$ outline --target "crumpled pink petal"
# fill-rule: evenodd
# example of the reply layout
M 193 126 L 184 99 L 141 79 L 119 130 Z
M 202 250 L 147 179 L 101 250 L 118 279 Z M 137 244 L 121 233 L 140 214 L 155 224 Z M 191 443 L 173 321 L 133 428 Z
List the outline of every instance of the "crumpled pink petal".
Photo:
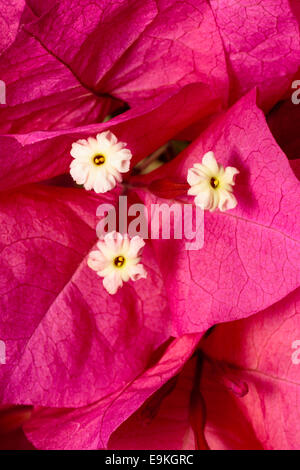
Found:
M 216 104 L 207 88 L 203 86 L 194 84 L 186 87 L 170 98 L 159 103 L 154 104 L 150 102 L 127 112 L 107 122 L 100 124 L 92 124 L 60 131 L 44 132 L 38 131 L 26 134 L 6 135 L 0 136 L 0 191 L 23 184 L 45 180 L 60 174 L 69 173 L 69 166 L 72 160 L 70 153 L 72 143 L 80 139 L 95 135 L 106 130 L 111 130 L 119 140 L 126 142 L 133 155 L 131 163 L 131 168 L 141 159 L 147 156 L 171 139 L 179 130 L 195 121 L 209 109 L 213 108 Z
M 76 125 L 87 124 L 103 120 L 116 105 L 116 101 L 106 96 L 97 96 L 82 86 L 69 70 L 56 58 L 45 50 L 39 42 L 22 29 L 14 42 L 0 57 L 0 77 L 6 86 L 6 105 L 0 105 L 0 133 L 25 133 L 35 131 L 71 128 Z
M 16 36 L 20 24 L 20 20 L 24 10 L 26 4 L 25 0 L 9 0 L 1 2 L 0 17 L 0 54 L 13 42 Z
M 185 240 L 151 240 L 164 278 L 173 320 L 174 335 L 210 328 L 213 324 L 249 316 L 258 312 L 284 297 L 299 285 L 299 262 L 300 256 L 299 243 L 300 227 L 297 215 L 299 206 L 299 184 L 286 158 L 272 137 L 263 114 L 255 105 L 255 93 L 251 92 L 230 109 L 223 118 L 213 124 L 181 154 L 170 163 L 143 177 L 135 177 L 134 181 L 156 190 L 161 186 L 160 194 L 166 189 L 165 197 L 172 199 L 177 196 L 172 193 L 172 185 L 175 189 L 186 182 L 187 172 L 207 151 L 214 151 L 216 159 L 225 166 L 233 166 L 239 170 L 234 191 L 238 204 L 235 209 L 222 213 L 205 212 L 204 225 L 204 247 L 194 251 L 186 251 Z M 149 208 L 151 203 L 164 203 L 163 199 L 140 190 L 139 195 Z
M 202 427 L 205 421 L 204 408 L 204 403 L 197 385 L 197 358 L 193 357 L 186 364 L 179 374 L 173 377 L 147 400 L 138 410 L 119 426 L 111 436 L 107 448 L 114 450 L 119 449 L 132 450 L 202 450 L 207 448 L 205 441 Z M 196 426 L 192 426 L 195 421 Z
M 288 0 L 271 0 L 266 1 L 254 0 L 210 0 L 211 5 L 225 49 L 231 86 L 230 95 L 230 101 L 233 102 L 248 91 L 254 86 L 258 86 L 259 94 L 259 102 L 267 109 L 274 105 L 289 86 L 292 78 L 299 65 L 300 59 L 300 46 L 298 25 Z
M 300 435 L 298 402 L 300 390 L 298 364 L 292 361 L 295 354 L 294 342 L 299 339 L 300 293 L 299 289 L 271 307 L 249 318 L 218 325 L 200 342 L 196 357 L 189 359 L 199 339 L 195 334 L 178 339 L 171 344 L 158 363 L 126 388 L 99 402 L 79 410 L 67 410 L 39 409 L 25 426 L 26 437 L 36 446 L 43 449 L 94 449 L 98 448 L 123 449 L 193 449 L 274 450 L 297 449 Z M 199 433 L 204 430 L 205 436 L 199 442 Z M 200 364 L 198 372 L 194 362 Z M 178 356 L 182 359 L 178 365 Z
M 80 77 L 81 82 L 98 92 L 107 92 L 133 104 L 144 99 L 174 92 L 186 84 L 198 82 L 209 85 L 214 96 L 226 101 L 228 90 L 228 83 L 224 53 L 221 39 L 209 3 L 204 0 L 196 0 L 177 2 L 173 0 L 135 0 L 116 2 L 109 0 L 97 0 L 92 3 L 86 0 L 79 3 L 75 0 L 63 0 L 56 4 L 35 23 L 28 26 L 27 30 L 41 41 L 41 43 L 71 69 L 75 76 Z
M 237 377 L 248 385 L 248 393 L 241 398 L 217 382 L 209 364 L 204 368 L 202 390 L 206 405 L 207 421 L 204 433 L 211 449 L 245 449 L 290 450 L 299 448 L 300 434 L 300 424 L 299 403 L 300 395 L 299 364 L 293 364 L 292 355 L 296 352 L 292 346 L 295 340 L 300 340 L 300 293 L 299 289 L 259 314 L 246 319 L 217 326 L 203 344 L 204 352 L 215 360 L 224 362 L 230 366 Z
M 286 90 L 299 64 L 300 54 L 299 31 L 297 22 L 288 0 L 275 0 L 264 2 L 257 0 L 235 1 L 222 0 L 179 2 L 170 0 L 123 2 L 115 4 L 108 0 L 95 2 L 91 5 L 88 1 L 71 3 L 65 0 L 54 6 L 35 23 L 27 26 L 28 30 L 44 44 L 46 48 L 68 65 L 75 75 L 90 88 L 112 94 L 133 104 L 142 99 L 173 92 L 177 88 L 188 83 L 199 82 L 209 84 L 215 95 L 221 97 L 225 105 L 228 97 L 228 82 L 231 103 L 255 86 L 260 90 L 260 103 L 269 109 Z M 103 46 L 96 49 L 94 45 L 96 38 Z M 110 34 L 113 27 L 114 35 Z
M 111 296 L 105 291 L 97 274 L 88 267 L 86 257 L 96 244 L 96 209 L 100 203 L 114 203 L 114 196 L 100 197 L 82 190 L 35 185 L 24 187 L 18 191 L 3 193 L 0 206 L 1 242 L 0 288 L 1 304 L 0 338 L 6 343 L 7 359 L 0 369 L 0 395 L 2 403 L 56 406 L 82 406 L 95 401 L 125 385 L 144 370 L 154 350 L 170 337 L 170 317 L 163 283 L 149 243 L 143 249 L 143 264 L 148 274 L 147 278 L 134 283 L 128 282 L 116 295 Z
M 202 335 L 188 335 L 172 341 L 161 354 L 149 368 L 122 389 L 98 402 L 76 410 L 52 409 L 38 409 L 30 421 L 25 427 L 26 436 L 37 448 L 46 449 L 102 449 L 107 447 L 108 441 L 113 431 L 144 403 L 154 392 L 164 386 L 168 380 L 177 375 L 193 352 Z

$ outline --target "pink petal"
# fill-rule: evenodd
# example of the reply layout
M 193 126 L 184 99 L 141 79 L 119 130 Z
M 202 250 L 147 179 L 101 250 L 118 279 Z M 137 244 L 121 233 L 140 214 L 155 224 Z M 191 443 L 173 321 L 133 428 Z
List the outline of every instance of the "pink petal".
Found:
M 299 365 L 293 363 L 292 356 L 296 352 L 292 345 L 299 337 L 300 294 L 299 289 L 263 312 L 250 318 L 217 326 L 204 344 L 205 353 L 215 360 L 229 364 L 236 376 L 248 385 L 248 392 L 244 397 L 239 397 L 217 383 L 211 367 L 207 367 L 203 373 L 208 375 L 202 389 L 207 406 L 207 417 L 206 436 L 211 448 L 251 449 L 258 448 L 273 450 L 298 449 L 300 434 L 300 416 L 298 404 L 300 397 Z
M 288 0 L 275 0 L 264 2 L 257 0 L 245 0 L 241 2 L 233 0 L 211 0 L 210 2 L 224 45 L 226 55 L 229 65 L 229 74 L 232 85 L 231 96 L 231 103 L 255 86 L 259 89 L 259 102 L 268 108 L 275 104 L 284 92 L 289 88 L 291 80 L 299 65 L 300 55 L 299 28 L 295 17 L 292 11 Z
M 151 240 L 164 278 L 170 306 L 173 313 L 174 335 L 210 328 L 213 324 L 249 316 L 258 312 L 284 297 L 299 285 L 300 252 L 299 247 L 300 230 L 299 221 L 299 183 L 290 167 L 289 162 L 272 137 L 263 114 L 255 105 L 255 93 L 250 93 L 229 110 L 223 118 L 212 125 L 206 131 L 172 162 L 146 176 L 133 178 L 132 182 L 138 181 L 142 185 L 157 189 L 154 183 L 159 179 L 164 184 L 165 179 L 174 181 L 184 185 L 188 169 L 207 151 L 211 148 L 222 165 L 235 167 L 240 171 L 234 187 L 234 194 L 238 202 L 236 208 L 227 212 L 205 213 L 204 226 L 204 246 L 194 251 L 185 249 L 187 240 Z M 166 202 L 156 196 L 139 191 L 139 195 L 150 209 L 150 204 Z M 187 194 L 183 188 L 181 201 Z
M 150 245 L 145 247 L 143 253 L 143 264 L 148 274 L 147 279 L 137 282 L 128 281 L 113 297 L 107 293 L 97 273 L 88 267 L 86 256 L 94 249 L 97 238 L 95 229 L 97 221 L 96 212 L 99 203 L 114 203 L 114 197 L 99 197 L 83 190 L 33 185 L 16 192 L 2 193 L 0 208 L 1 235 L 0 240 L 1 259 L 0 266 L 1 319 L 0 326 L 0 339 L 5 342 L 7 354 L 6 364 L 0 366 L 0 395 L 2 403 L 46 405 L 55 407 L 84 406 L 118 390 L 144 370 L 154 350 L 170 337 L 170 317 L 163 283 Z
M 0 76 L 6 85 L 6 105 L 0 106 L 0 132 L 5 133 L 24 133 L 42 130 L 67 129 L 77 125 L 87 124 L 100 121 L 115 109 L 116 101 L 108 97 L 98 97 L 82 86 L 69 70 L 58 60 L 46 51 L 38 41 L 22 30 L 18 35 L 14 43 L 0 57 Z
M 36 447 L 44 449 L 101 449 L 106 448 L 109 439 L 114 430 L 142 405 L 152 394 L 178 373 L 192 354 L 202 335 L 189 335 L 173 341 L 160 352 L 161 357 L 138 377 L 124 388 L 100 401 L 81 409 L 65 410 L 42 409 L 37 412 L 26 428 L 26 435 Z M 179 435 L 176 439 L 178 443 L 183 437 Z
M 17 32 L 20 26 L 21 18 L 25 8 L 26 0 L 11 0 L 2 5 L 0 17 L 0 53 L 2 53 L 14 40 L 17 34 Z
M 131 162 L 131 168 L 140 160 L 150 154 L 174 136 L 180 129 L 198 118 L 203 113 L 203 102 L 208 103 L 211 99 L 207 90 L 201 86 L 195 85 L 184 88 L 171 98 L 158 104 L 148 103 L 142 107 L 135 108 L 105 123 L 89 125 L 67 130 L 48 132 L 37 132 L 21 135 L 0 136 L 1 155 L 0 178 L 0 186 L 1 190 L 31 182 L 42 181 L 63 173 L 68 173 L 72 158 L 70 154 L 72 143 L 109 129 L 122 141 L 127 142 L 128 147 L 134 156 Z
M 210 86 L 213 97 L 220 97 L 222 101 L 226 101 L 228 85 L 225 59 L 222 42 L 211 9 L 206 1 L 193 0 L 180 2 L 160 0 L 156 1 L 150 0 L 112 3 L 108 0 L 91 3 L 87 0 L 81 2 L 64 0 L 56 5 L 37 22 L 27 28 L 36 37 L 56 56 L 60 58 L 86 86 L 97 92 L 108 92 L 132 104 L 163 94 L 167 95 L 190 83 L 203 83 Z M 101 46 L 95 48 L 95 42 Z

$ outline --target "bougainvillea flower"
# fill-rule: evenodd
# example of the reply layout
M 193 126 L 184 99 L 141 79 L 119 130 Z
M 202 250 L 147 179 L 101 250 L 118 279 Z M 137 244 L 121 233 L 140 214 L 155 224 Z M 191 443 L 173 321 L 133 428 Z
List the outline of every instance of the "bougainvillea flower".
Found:
M 240 172 L 235 167 L 227 167 L 225 168 L 217 163 L 213 152 L 207 152 L 202 159 L 202 163 L 196 163 L 188 170 L 187 181 L 191 187 L 188 191 L 189 195 L 195 196 L 195 204 L 203 209 L 208 209 L 212 212 L 218 208 L 222 211 L 235 208 L 238 203 L 232 192 L 234 184 L 234 176 Z
M 149 102 L 137 108 L 128 111 L 105 123 L 88 125 L 49 132 L 42 132 L 38 131 L 24 134 L 0 135 L 0 146 L 1 150 L 0 157 L 0 191 L 27 183 L 46 180 L 58 175 L 69 172 L 69 167 L 72 160 L 70 152 L 73 143 L 80 139 L 95 138 L 97 134 L 110 130 L 119 140 L 127 143 L 127 147 L 133 155 L 131 163 L 132 168 L 140 160 L 149 155 L 176 135 L 179 131 L 197 120 L 210 109 L 214 109 L 216 104 L 207 88 L 200 85 L 191 85 L 183 88 L 170 98 L 156 103 Z
M 137 282 L 128 282 L 113 296 L 107 293 L 97 275 L 87 264 L 87 255 L 96 248 L 97 237 L 95 229 L 97 221 L 96 210 L 100 204 L 115 203 L 115 192 L 99 196 L 81 189 L 52 187 L 33 185 L 14 191 L 2 193 L 0 206 L 1 238 L 1 259 L 0 272 L 1 306 L 0 337 L 6 344 L 6 364 L 1 364 L 0 394 L 2 403 L 27 404 L 57 406 L 83 406 L 117 390 L 129 382 L 144 370 L 155 350 L 170 337 L 171 320 L 162 279 L 149 243 L 144 247 L 142 264 L 147 272 L 147 278 Z
M 300 389 L 299 375 L 293 345 L 299 332 L 300 297 L 299 289 L 267 309 L 249 318 L 218 325 L 198 343 L 200 335 L 189 335 L 172 342 L 158 361 L 125 389 L 98 402 L 77 410 L 41 408 L 36 410 L 24 427 L 27 438 L 38 448 L 45 449 L 182 449 L 258 449 L 297 449 L 300 437 L 299 414 L 298 404 Z
M 293 13 L 287 0 L 259 1 L 194 0 L 178 2 L 171 0 L 94 1 L 14 0 L 1 13 L 0 22 L 11 23 L 11 33 L 0 39 L 0 79 L 5 81 L 7 104 L 0 107 L 0 189 L 0 338 L 7 354 L 0 370 L 0 434 L 26 448 L 29 440 L 38 448 L 235 448 L 296 448 L 299 437 L 299 413 L 294 411 L 299 400 L 298 291 L 300 275 L 299 162 L 296 151 L 297 135 L 279 116 L 292 105 L 282 102 L 267 116 L 270 129 L 255 97 L 266 112 L 280 99 L 287 99 L 299 65 L 299 12 L 292 1 Z M 98 206 L 118 208 L 118 196 L 126 194 L 130 205 L 143 203 L 146 212 L 158 203 L 183 208 L 188 201 L 190 210 L 183 223 L 192 223 L 200 205 L 204 211 L 204 244 L 188 250 L 185 238 L 144 240 L 113 232 L 99 241 L 96 232 Z M 144 167 L 177 137 L 194 141 L 171 162 L 144 176 Z M 66 175 L 70 169 L 74 180 L 84 188 L 55 187 L 53 177 Z M 164 219 L 147 218 L 151 230 L 164 229 Z M 110 118 L 130 106 L 128 112 Z
M 106 131 L 96 135 L 96 138 L 90 137 L 86 140 L 82 139 L 72 144 L 71 154 L 74 159 L 70 166 L 70 173 L 77 184 L 83 185 L 86 190 L 92 189 L 97 193 L 104 193 L 114 188 L 118 182 L 122 182 L 122 177 L 121 173 L 125 173 L 129 171 L 132 154 L 130 150 L 126 148 L 126 143 L 118 141 L 117 137 L 110 131 Z
M 82 83 L 98 92 L 107 92 L 133 104 L 143 98 L 155 97 L 159 94 L 171 92 L 187 83 L 200 82 L 208 84 L 225 103 L 228 97 L 228 83 L 231 103 L 254 86 L 259 86 L 261 102 L 267 107 L 273 104 L 287 88 L 293 75 L 299 66 L 300 53 L 298 24 L 288 1 L 275 0 L 265 5 L 259 0 L 241 2 L 222 0 L 180 2 L 161 0 L 155 2 L 151 0 L 134 2 L 122 2 L 113 5 L 109 0 L 98 0 L 92 4 L 87 0 L 80 2 L 65 0 L 52 5 L 51 9 L 43 8 L 43 14 L 37 22 L 27 26 L 28 31 L 40 40 L 43 45 L 69 67 Z M 100 43 L 102 47 L 94 47 Z
M 224 167 L 231 165 L 240 170 L 236 186 L 237 207 L 230 212 L 205 213 L 205 244 L 199 251 L 186 250 L 184 240 L 147 240 L 143 253 L 143 264 L 149 276 L 139 282 L 127 283 L 112 297 L 102 286 L 97 275 L 87 264 L 87 256 L 94 248 L 96 241 L 96 208 L 103 202 L 116 203 L 117 191 L 108 192 L 106 198 L 84 190 L 49 188 L 39 185 L 2 193 L 1 205 L 2 247 L 1 267 L 2 309 L 3 314 L 0 335 L 8 344 L 9 358 L 6 365 L 1 368 L 1 402 L 8 403 L 62 407 L 84 406 L 114 392 L 130 381 L 143 370 L 154 350 L 171 336 L 203 332 L 216 323 L 247 317 L 278 301 L 299 285 L 299 223 L 297 219 L 299 184 L 286 158 L 272 137 L 262 113 L 255 105 L 255 93 L 250 93 L 236 104 L 233 108 L 172 162 L 147 176 L 130 177 L 129 202 L 158 202 L 153 190 L 164 189 L 164 179 L 172 175 L 176 180 L 165 185 L 169 188 L 178 181 L 185 182 L 188 169 L 209 149 L 213 150 Z M 136 147 L 142 154 L 144 141 L 135 136 Z M 159 115 L 156 109 L 147 115 L 147 119 Z M 148 181 L 147 192 L 140 186 Z M 142 113 L 140 118 L 143 124 L 146 118 Z M 153 136 L 158 132 L 152 127 Z
M 176 318 L 181 319 L 182 333 L 194 332 L 197 324 L 200 332 L 216 323 L 239 318 L 257 313 L 285 296 L 297 287 L 299 282 L 299 221 L 297 215 L 299 204 L 299 183 L 292 170 L 287 159 L 271 135 L 264 116 L 255 103 L 255 93 L 251 92 L 230 109 L 223 118 L 216 121 L 189 146 L 171 162 L 147 175 L 132 178 L 131 183 L 138 181 L 141 186 L 146 186 L 150 191 L 137 190 L 139 195 L 149 209 L 151 204 L 162 204 L 164 198 L 181 200 L 187 193 L 186 174 L 205 153 L 212 150 L 224 167 L 231 166 L 239 170 L 235 188 L 235 196 L 238 202 L 236 208 L 225 212 L 204 213 L 204 244 L 201 250 L 187 250 L 182 240 L 151 240 L 164 278 L 170 306 Z
M 145 244 L 144 240 L 140 237 L 136 236 L 130 239 L 127 234 L 123 235 L 117 232 L 109 232 L 97 244 L 98 251 L 93 251 L 89 254 L 87 262 L 90 268 L 97 272 L 98 276 L 103 277 L 103 285 L 110 294 L 115 294 L 120 286 L 121 288 L 123 283 L 130 280 L 135 281 L 147 277 L 147 273 L 140 261 L 140 257 L 141 251 Z

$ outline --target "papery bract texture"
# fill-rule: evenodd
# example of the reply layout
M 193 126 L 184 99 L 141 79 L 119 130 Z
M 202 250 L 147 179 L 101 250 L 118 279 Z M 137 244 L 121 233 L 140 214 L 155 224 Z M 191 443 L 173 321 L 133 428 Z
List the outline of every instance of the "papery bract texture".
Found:
M 26 0 L 9 0 L 5 2 L 1 2 L 0 11 L 0 54 L 13 42 L 17 34 L 18 29 L 20 24 L 20 20 L 26 4 Z
M 172 341 L 160 354 L 153 364 L 149 364 L 149 368 L 124 388 L 98 402 L 77 410 L 49 409 L 40 409 L 34 414 L 32 419 L 25 428 L 26 436 L 37 448 L 48 449 L 102 449 L 107 447 L 108 441 L 113 431 L 144 403 L 153 393 L 162 387 L 168 380 L 177 375 L 191 355 L 199 342 L 201 335 L 188 335 Z M 160 402 L 154 405 L 155 410 Z
M 6 84 L 6 105 L 0 106 L 0 132 L 5 133 L 23 133 L 46 130 L 63 129 L 103 120 L 116 105 L 116 101 L 107 96 L 97 96 L 81 85 L 68 68 L 63 65 L 59 60 L 45 50 L 38 41 L 22 30 L 14 42 L 0 57 L 0 77 Z
M 184 88 L 170 98 L 154 105 L 151 101 L 146 105 L 135 108 L 105 123 L 88 125 L 59 131 L 45 132 L 37 131 L 26 134 L 0 135 L 0 191 L 23 184 L 45 180 L 60 174 L 69 173 L 69 166 L 72 160 L 70 153 L 72 144 L 78 140 L 93 137 L 104 131 L 111 130 L 119 140 L 126 142 L 128 148 L 133 154 L 131 166 L 135 165 L 139 160 L 149 155 L 177 134 L 179 130 L 201 117 L 209 109 L 214 108 L 215 104 L 208 89 L 200 85 L 192 85 Z
M 190 83 L 200 82 L 210 86 L 213 94 L 226 102 L 228 87 L 225 58 L 221 39 L 211 10 L 207 1 L 201 0 L 183 1 L 179 3 L 172 0 L 132 0 L 114 3 L 110 0 L 98 0 L 92 3 L 87 0 L 81 2 L 64 0 L 58 3 L 41 17 L 38 21 L 27 28 L 48 50 L 61 59 L 84 84 L 98 92 L 108 92 L 132 104 L 144 98 L 153 98 L 159 95 L 169 94 Z M 95 47 L 96 42 L 100 47 Z
M 234 101 L 254 86 L 258 86 L 260 103 L 268 110 L 289 87 L 291 79 L 299 67 L 300 57 L 300 51 L 299 30 L 297 21 L 292 11 L 288 0 L 246 0 L 242 2 L 238 0 L 210 0 L 211 5 L 225 49 L 225 53 L 228 63 L 228 71 L 230 79 L 230 102 Z
M 143 98 L 155 97 L 159 94 L 173 92 L 177 88 L 189 83 L 200 82 L 211 85 L 215 95 L 221 97 L 225 105 L 228 97 L 228 83 L 231 103 L 253 87 L 258 85 L 260 92 L 260 99 L 266 108 L 270 107 L 286 90 L 293 75 L 298 68 L 300 56 L 299 31 L 297 21 L 287 0 L 266 1 L 250 0 L 243 2 L 222 0 L 182 2 L 178 3 L 172 0 L 122 2 L 114 5 L 110 0 L 98 0 L 92 4 L 88 1 L 78 2 L 61 1 L 48 11 L 34 24 L 28 26 L 28 30 L 44 44 L 46 48 L 68 65 L 75 75 L 84 83 L 95 90 L 108 92 L 133 104 Z M 93 47 L 96 39 L 102 44 L 100 48 Z M 109 34 L 113 27 L 114 35 Z
M 212 150 L 220 163 L 238 168 L 240 174 L 236 176 L 235 194 L 238 204 L 236 208 L 224 213 L 218 212 L 213 213 L 205 212 L 204 221 L 204 246 L 198 250 L 186 250 L 185 240 L 151 240 L 164 277 L 170 305 L 173 315 L 173 325 L 177 334 L 195 331 L 196 324 L 200 330 L 206 329 L 216 323 L 248 316 L 258 312 L 284 297 L 299 285 L 299 241 L 300 229 L 297 215 L 299 204 L 299 183 L 290 167 L 289 162 L 272 137 L 262 112 L 255 105 L 255 93 L 251 92 L 241 100 L 220 119 L 211 126 L 172 162 L 145 176 L 134 178 L 162 196 L 173 199 L 173 189 L 179 188 L 180 195 L 180 184 L 185 182 L 188 171 L 207 152 Z M 147 205 L 164 202 L 162 198 L 139 190 L 139 195 Z
M 154 350 L 170 337 L 170 317 L 163 283 L 150 244 L 146 245 L 143 252 L 143 264 L 148 274 L 146 279 L 133 283 L 129 282 L 113 297 L 104 290 L 100 277 L 88 267 L 86 257 L 96 244 L 96 209 L 100 203 L 114 203 L 114 197 L 100 198 L 81 190 L 32 185 L 13 192 L 3 193 L 0 204 L 1 242 L 1 262 L 0 273 L 1 307 L 0 337 L 6 344 L 6 364 L 1 366 L 0 396 L 2 403 L 27 404 L 57 406 L 83 406 L 115 391 L 133 379 L 144 370 Z
M 215 360 L 228 365 L 236 379 L 247 384 L 248 393 L 241 398 L 216 380 L 213 365 L 207 363 L 203 373 L 202 392 L 206 403 L 207 423 L 205 430 L 207 441 L 212 449 L 255 449 L 260 448 L 275 450 L 298 449 L 300 440 L 299 409 L 300 389 L 299 366 L 293 359 L 297 352 L 293 346 L 294 341 L 299 340 L 300 327 L 300 294 L 299 289 L 265 311 L 247 319 L 217 326 L 203 345 L 205 353 Z

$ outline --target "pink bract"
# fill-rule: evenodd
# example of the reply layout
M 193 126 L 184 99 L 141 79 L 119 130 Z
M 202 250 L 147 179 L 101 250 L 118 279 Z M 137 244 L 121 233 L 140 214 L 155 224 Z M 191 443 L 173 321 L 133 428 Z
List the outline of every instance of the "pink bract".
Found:
M 113 431 L 150 397 L 154 392 L 164 385 L 167 381 L 178 373 L 194 351 L 201 335 L 189 335 L 184 337 L 174 340 L 161 351 L 154 364 L 150 364 L 148 369 L 124 388 L 98 402 L 77 410 L 47 409 L 38 410 L 26 428 L 26 434 L 29 439 L 37 448 L 50 449 L 106 449 L 109 438 Z
M 201 85 L 194 84 L 181 89 L 173 96 L 155 103 L 149 102 L 145 105 L 133 109 L 104 123 L 92 124 L 68 129 L 45 132 L 39 131 L 21 134 L 0 135 L 1 156 L 0 177 L 1 190 L 3 190 L 23 184 L 45 180 L 61 174 L 69 172 L 69 166 L 72 160 L 70 153 L 72 143 L 80 139 L 95 135 L 106 130 L 111 130 L 119 140 L 126 142 L 134 156 L 131 162 L 131 167 L 143 158 L 147 156 L 173 137 L 181 130 L 200 118 L 206 111 L 215 109 L 218 105 L 212 98 L 208 88 Z
M 300 223 L 299 107 L 293 93 L 300 77 L 299 6 L 297 0 L 119 0 L 9 0 L 0 2 L 0 338 L 0 346 L 5 346 L 5 364 L 0 357 L 0 447 L 56 449 L 297 449 L 300 441 L 299 386 L 300 339 L 299 335 Z M 126 194 L 128 206 L 143 203 L 150 216 L 154 204 L 191 204 L 185 226 L 196 213 L 194 197 L 188 196 L 187 177 L 190 169 L 211 151 L 220 165 L 235 167 L 234 209 L 204 213 L 204 244 L 189 251 L 186 237 L 147 238 L 139 259 L 132 255 L 133 261 L 144 266 L 147 276 L 133 282 L 126 276 L 122 288 L 110 295 L 104 288 L 89 255 L 97 248 L 97 208 L 103 204 L 114 205 L 119 216 L 118 197 Z M 71 156 L 84 159 L 77 165 L 75 178 L 80 184 L 105 161 L 108 180 L 119 181 L 112 191 L 102 194 L 76 187 L 70 175 Z M 73 143 L 109 130 L 121 144 L 107 147 L 96 146 L 70 153 Z M 126 255 L 106 253 L 110 268 L 125 267 Z M 165 221 L 149 217 L 149 229 L 162 229 Z M 213 181 L 223 191 L 221 171 Z M 123 158 L 132 156 L 129 166 L 120 168 Z M 146 175 L 147 161 L 158 169 Z M 204 190 L 213 198 L 208 178 Z M 118 154 L 122 146 L 128 149 L 125 157 Z M 109 168 L 109 157 L 117 163 Z M 101 179 L 102 173 L 92 173 Z
M 236 319 L 257 313 L 285 296 L 297 287 L 299 282 L 299 221 L 295 211 L 299 204 L 299 183 L 292 170 L 286 157 L 274 140 L 266 123 L 264 115 L 255 105 L 255 93 L 251 92 L 234 105 L 221 119 L 217 120 L 174 160 L 156 171 L 139 179 L 140 183 L 156 192 L 159 196 L 139 191 L 139 195 L 147 205 L 164 201 L 159 195 L 170 199 L 180 196 L 176 192 L 176 188 L 186 181 L 188 169 L 201 160 L 206 151 L 213 150 L 218 161 L 225 166 L 233 166 L 239 170 L 234 189 L 238 204 L 235 209 L 222 213 L 204 213 L 204 247 L 197 251 L 187 251 L 183 240 L 152 241 L 158 262 L 162 271 L 177 334 L 191 332 L 198 328 L 201 332 L 216 323 Z

